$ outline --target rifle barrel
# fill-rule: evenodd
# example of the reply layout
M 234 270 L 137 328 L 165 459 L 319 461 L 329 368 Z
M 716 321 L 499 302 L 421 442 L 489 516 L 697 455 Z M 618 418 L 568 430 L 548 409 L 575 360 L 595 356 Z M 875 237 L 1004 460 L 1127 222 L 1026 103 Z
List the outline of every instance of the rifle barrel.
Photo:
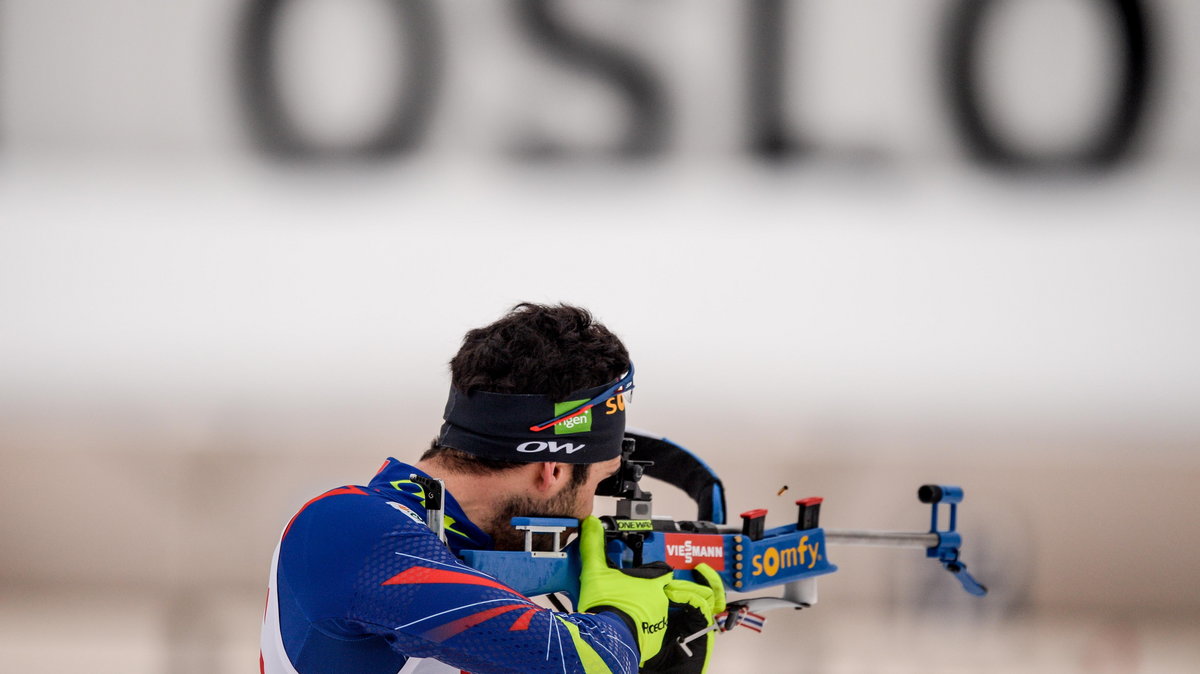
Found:
M 829 544 L 924 548 L 935 547 L 939 545 L 939 534 L 928 532 L 906 532 L 855 530 L 825 529 L 825 539 Z

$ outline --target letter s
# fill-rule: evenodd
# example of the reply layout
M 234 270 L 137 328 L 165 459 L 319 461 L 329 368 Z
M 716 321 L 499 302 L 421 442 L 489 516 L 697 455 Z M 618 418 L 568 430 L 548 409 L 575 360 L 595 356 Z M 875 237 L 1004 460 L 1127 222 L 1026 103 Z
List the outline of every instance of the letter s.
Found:
M 552 10 L 550 0 L 520 0 L 516 6 L 520 21 L 541 48 L 557 61 L 583 71 L 592 73 L 611 83 L 623 91 L 633 111 L 626 136 L 617 152 L 626 156 L 644 156 L 657 154 L 663 149 L 666 133 L 666 112 L 661 88 L 644 64 L 621 53 L 614 48 L 570 29 Z

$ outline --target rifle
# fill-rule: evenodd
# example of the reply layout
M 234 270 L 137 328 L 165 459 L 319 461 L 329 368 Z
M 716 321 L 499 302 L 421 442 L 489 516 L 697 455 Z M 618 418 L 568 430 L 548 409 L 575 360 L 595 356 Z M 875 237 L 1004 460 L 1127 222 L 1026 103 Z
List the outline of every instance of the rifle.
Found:
M 817 604 L 817 578 L 838 571 L 827 554 L 827 545 L 868 545 L 921 548 L 954 576 L 968 593 L 983 597 L 988 589 L 973 578 L 960 558 L 962 537 L 957 531 L 957 508 L 965 496 L 962 487 L 926 484 L 918 489 L 918 499 L 932 508 L 929 531 L 907 532 L 823 529 L 818 525 L 823 498 L 797 499 L 797 521 L 765 530 L 766 508 L 741 513 L 741 527 L 725 525 L 724 488 L 712 469 L 690 452 L 665 438 L 630 430 L 624 441 L 621 465 L 617 472 L 598 486 L 597 495 L 617 497 L 616 514 L 600 517 L 606 532 L 606 552 L 612 565 L 624 569 L 662 560 L 675 569 L 675 577 L 692 581 L 694 566 L 705 561 L 717 572 L 728 591 L 745 593 L 782 585 L 782 595 L 734 599 L 711 627 L 680 641 L 682 647 L 711 629 L 729 630 L 742 625 L 761 632 L 765 612 L 783 609 L 800 610 Z M 560 610 L 565 610 L 554 594 L 563 593 L 577 604 L 581 566 L 576 543 L 563 546 L 563 535 L 580 523 L 568 518 L 513 517 L 512 525 L 525 533 L 524 551 L 463 550 L 464 562 L 529 597 L 547 595 Z M 698 504 L 698 520 L 681 520 L 652 516 L 652 495 L 642 489 L 638 481 L 646 474 L 683 489 Z M 441 513 L 431 512 L 427 521 L 441 522 Z M 942 520 L 939 511 L 948 506 L 948 520 Z M 441 486 L 429 484 L 426 493 Z

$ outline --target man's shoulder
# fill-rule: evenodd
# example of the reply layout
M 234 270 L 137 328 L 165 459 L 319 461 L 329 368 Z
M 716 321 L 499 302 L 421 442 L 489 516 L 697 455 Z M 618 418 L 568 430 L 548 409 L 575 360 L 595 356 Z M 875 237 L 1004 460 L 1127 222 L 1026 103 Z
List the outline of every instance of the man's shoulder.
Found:
M 285 540 L 291 530 L 299 527 L 310 530 L 315 527 L 328 530 L 332 533 L 364 533 L 379 527 L 389 532 L 406 523 L 426 528 L 423 516 L 424 510 L 420 500 L 408 494 L 389 490 L 385 492 L 369 486 L 348 485 L 331 489 L 311 499 L 298 510 L 285 530 L 284 535 Z
M 411 541 L 429 539 L 430 544 L 441 543 L 420 517 L 421 512 L 402 496 L 386 494 L 367 486 L 349 485 L 328 490 L 304 504 L 284 529 L 279 550 L 280 569 L 297 587 L 326 586 L 329 593 L 346 597 L 352 592 L 354 579 L 362 565 L 379 554 L 381 548 L 397 544 L 400 540 Z
M 386 521 L 394 520 L 401 514 L 405 520 L 424 526 L 424 495 L 419 486 L 409 480 L 406 465 L 389 458 L 367 485 L 344 485 L 327 490 L 310 499 L 299 508 L 288 526 L 289 529 L 303 522 L 329 521 L 335 525 L 340 520 L 348 517 L 356 520 L 357 528 L 362 529 L 362 518 L 381 518 Z

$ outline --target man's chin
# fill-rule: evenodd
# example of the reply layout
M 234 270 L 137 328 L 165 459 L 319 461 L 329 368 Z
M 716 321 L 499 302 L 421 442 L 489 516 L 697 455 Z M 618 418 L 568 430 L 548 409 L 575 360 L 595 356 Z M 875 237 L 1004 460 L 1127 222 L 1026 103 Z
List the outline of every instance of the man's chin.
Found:
M 525 532 L 515 529 L 510 523 L 514 517 L 564 518 L 579 519 L 576 513 L 581 510 L 578 500 L 578 487 L 549 500 L 535 501 L 525 496 L 510 498 L 497 509 L 489 525 L 485 530 L 492 538 L 496 550 L 505 551 L 520 551 L 525 549 Z M 550 534 L 533 534 L 533 551 L 545 552 L 553 551 L 554 536 Z M 574 533 L 573 527 L 560 536 L 560 545 L 564 545 L 567 539 L 567 534 Z

